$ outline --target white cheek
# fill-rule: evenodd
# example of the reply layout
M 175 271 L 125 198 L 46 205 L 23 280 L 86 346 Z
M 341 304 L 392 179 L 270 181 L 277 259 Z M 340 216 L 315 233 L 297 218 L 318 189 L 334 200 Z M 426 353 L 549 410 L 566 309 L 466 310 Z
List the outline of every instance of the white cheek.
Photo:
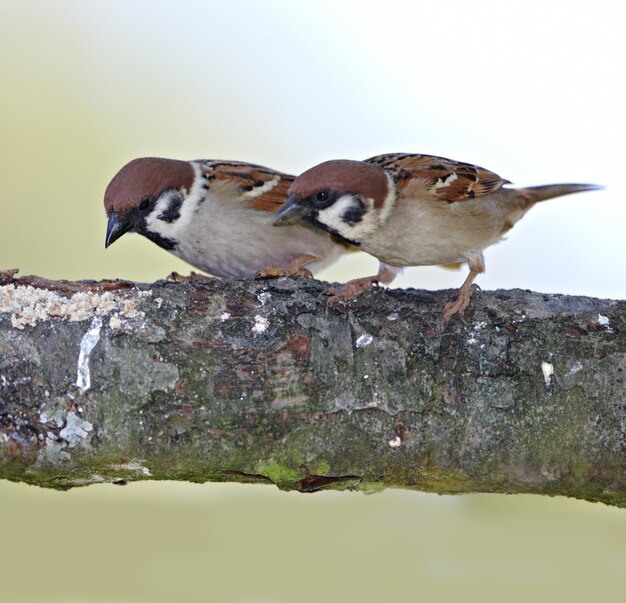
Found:
M 350 225 L 345 222 L 342 217 L 345 213 L 353 204 L 353 197 L 350 195 L 345 195 L 341 197 L 334 203 L 328 207 L 318 212 L 318 221 L 339 233 L 343 234 L 347 232 L 351 232 Z
M 373 210 L 374 200 L 370 198 L 360 200 L 365 204 L 362 219 L 358 222 L 351 224 L 344 219 L 344 215 L 352 208 L 361 202 L 359 200 L 351 195 L 344 195 L 329 207 L 319 211 L 317 220 L 347 239 L 354 241 L 360 241 L 376 229 L 378 225 L 375 214 Z
M 169 222 L 159 219 L 160 215 L 168 210 L 171 202 L 171 195 L 163 195 L 157 202 L 154 209 L 146 219 L 146 223 L 147 227 L 150 231 L 155 232 L 164 237 L 179 240 L 183 237 L 183 233 L 188 229 L 194 218 L 196 212 L 200 204 L 206 195 L 206 190 L 202 187 L 203 183 L 199 166 L 192 162 L 196 176 L 191 189 L 185 197 L 179 209 L 180 217 L 173 222 Z
M 152 232 L 156 232 L 163 235 L 161 228 L 163 224 L 157 217 L 164 211 L 167 199 L 162 198 L 156 203 L 155 207 L 151 213 L 146 217 L 146 229 Z
M 170 195 L 162 195 L 157 202 L 154 208 L 151 213 L 147 216 L 146 221 L 148 228 L 152 230 L 156 230 L 162 222 L 158 217 L 169 208 L 170 202 Z

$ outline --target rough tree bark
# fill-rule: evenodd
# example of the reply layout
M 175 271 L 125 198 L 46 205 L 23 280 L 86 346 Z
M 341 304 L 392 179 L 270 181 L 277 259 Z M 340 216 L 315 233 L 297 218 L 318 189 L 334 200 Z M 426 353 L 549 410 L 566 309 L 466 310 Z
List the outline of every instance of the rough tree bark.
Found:
M 119 282 L 78 283 L 52 282 L 32 276 L 17 279 L 11 271 L 0 274 L 0 477 L 58 489 L 98 482 L 158 479 L 270 482 L 287 489 L 354 488 L 369 491 L 390 486 L 438 492 L 528 492 L 565 495 L 622 506 L 626 505 L 626 302 L 533 293 L 519 290 L 476 293 L 464 322 L 454 318 L 444 329 L 439 323 L 443 307 L 453 291 L 373 290 L 349 305 L 327 309 L 323 282 L 290 279 L 139 284 Z

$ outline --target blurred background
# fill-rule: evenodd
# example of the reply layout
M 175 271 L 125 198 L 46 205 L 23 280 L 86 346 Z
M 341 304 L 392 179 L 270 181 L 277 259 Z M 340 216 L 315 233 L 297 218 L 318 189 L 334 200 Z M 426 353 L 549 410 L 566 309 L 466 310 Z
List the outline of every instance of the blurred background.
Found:
M 410 2 L 246 0 L 215 1 L 115 0 L 0 0 L 0 171 L 1 195 L 0 266 L 54 278 L 122 278 L 147 281 L 190 268 L 140 236 L 125 237 L 105 252 L 103 190 L 121 165 L 138 156 L 239 159 L 296 173 L 329 158 L 361 159 L 387 151 L 437 154 L 482 165 L 520 185 L 572 181 L 605 184 L 608 190 L 557 199 L 536 207 L 511 231 L 507 240 L 486 251 L 487 272 L 477 280 L 484 289 L 520 287 L 542 291 L 625 298 L 626 202 L 623 197 L 626 84 L 625 8 L 615 1 Z M 576 501 L 522 496 L 441 497 L 393 490 L 372 496 L 351 493 L 285 494 L 271 487 L 143 483 L 126 487 L 96 486 L 61 494 L 0 481 L 0 599 L 8 601 L 505 601 L 589 601 L 626 599 L 626 522 L 622 511 Z M 408 269 L 393 285 L 426 288 L 459 287 L 466 273 L 431 267 Z M 375 272 L 377 261 L 356 253 L 319 276 L 327 280 L 343 280 Z

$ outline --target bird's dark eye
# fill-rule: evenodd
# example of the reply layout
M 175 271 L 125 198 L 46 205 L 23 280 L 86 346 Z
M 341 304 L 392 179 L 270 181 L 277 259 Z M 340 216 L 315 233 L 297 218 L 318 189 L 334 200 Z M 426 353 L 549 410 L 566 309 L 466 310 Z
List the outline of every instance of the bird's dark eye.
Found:
M 329 195 L 328 191 L 319 191 L 316 195 L 316 201 L 319 203 L 323 203 L 329 200 Z
M 148 197 L 144 197 L 139 204 L 138 207 L 139 210 L 144 211 L 148 209 L 150 205 L 150 198 Z

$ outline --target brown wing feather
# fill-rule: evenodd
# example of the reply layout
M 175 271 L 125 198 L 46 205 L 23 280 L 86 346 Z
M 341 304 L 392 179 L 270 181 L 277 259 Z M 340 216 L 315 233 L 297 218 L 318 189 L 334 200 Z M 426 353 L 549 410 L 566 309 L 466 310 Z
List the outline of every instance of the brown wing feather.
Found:
M 509 182 L 496 174 L 479 166 L 435 156 L 403 153 L 380 155 L 366 160 L 366 162 L 379 165 L 389 172 L 395 180 L 398 191 L 404 195 L 421 194 L 430 194 L 436 199 L 445 201 L 449 203 L 467 200 L 494 192 Z
M 213 181 L 217 181 L 237 188 L 246 204 L 257 209 L 273 212 L 277 211 L 285 201 L 289 187 L 293 181 L 295 177 L 263 166 L 248 163 L 224 161 L 206 161 L 202 164 L 206 171 L 209 187 Z
M 258 209 L 265 210 L 271 212 L 276 212 L 283 204 L 287 197 L 287 192 L 295 177 L 284 174 L 280 174 L 280 180 L 272 189 L 263 193 L 256 197 L 249 199 L 250 205 Z

